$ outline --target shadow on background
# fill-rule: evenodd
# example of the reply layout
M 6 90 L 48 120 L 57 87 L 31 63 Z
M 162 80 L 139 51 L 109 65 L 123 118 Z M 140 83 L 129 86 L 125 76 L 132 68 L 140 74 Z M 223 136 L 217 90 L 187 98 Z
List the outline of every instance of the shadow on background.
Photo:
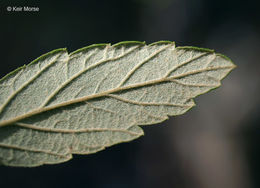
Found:
M 171 118 L 167 121 L 158 125 L 149 126 L 144 128 L 146 135 L 138 140 L 114 146 L 96 154 L 85 156 L 75 155 L 73 160 L 59 165 L 46 165 L 35 168 L 20 168 L 0 167 L 0 187 L 95 187 L 100 188 L 115 187 L 144 187 L 155 188 L 159 187 L 198 188 L 253 188 L 260 187 L 259 166 L 259 134 L 260 78 L 259 74 L 260 66 L 260 13 L 255 1 L 227 0 L 143 0 L 121 1 L 117 0 L 83 1 L 48 1 L 36 2 L 32 0 L 20 1 L 0 2 L 0 20 L 1 56 L 0 73 L 1 77 L 20 66 L 27 64 L 39 56 L 54 49 L 65 47 L 71 52 L 79 48 L 95 43 L 114 43 L 126 40 L 137 40 L 149 43 L 161 40 L 174 40 L 178 46 L 191 45 L 213 49 L 230 57 L 238 66 L 223 82 L 223 86 L 211 92 L 196 99 L 197 106 L 184 115 Z M 40 8 L 40 12 L 21 12 L 7 11 L 7 6 L 35 6 Z

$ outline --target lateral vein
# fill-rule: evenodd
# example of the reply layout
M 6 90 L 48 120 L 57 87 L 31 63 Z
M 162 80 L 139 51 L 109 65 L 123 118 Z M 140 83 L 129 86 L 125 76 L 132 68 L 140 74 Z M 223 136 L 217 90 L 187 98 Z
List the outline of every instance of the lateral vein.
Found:
M 201 54 L 200 54 L 197 56 L 193 58 L 183 62 L 183 63 L 180 64 L 175 67 L 174 67 L 168 71 L 166 75 L 163 77 L 167 77 L 173 72 L 179 68 L 196 60 L 204 56 L 210 54 L 208 53 L 203 53 Z
M 165 103 L 149 102 L 140 102 L 128 99 L 126 99 L 122 97 L 117 96 L 117 95 L 110 94 L 106 95 L 112 98 L 116 99 L 120 101 L 132 104 L 144 106 L 167 106 L 182 107 L 190 107 L 190 105 L 176 104 L 169 103 Z
M 32 149 L 23 147 L 17 146 L 6 144 L 0 143 L 0 147 L 9 148 L 17 150 L 20 150 L 32 152 L 39 152 L 51 155 L 58 156 L 63 158 L 67 158 L 66 156 L 55 153 L 48 151 L 37 149 Z
M 87 67 L 73 76 L 68 80 L 65 82 L 52 93 L 41 105 L 40 107 L 43 107 L 47 105 L 50 100 L 64 88 L 70 83 L 84 73 L 104 63 L 106 63 L 112 61 L 117 60 L 129 54 L 141 46 L 137 46 L 128 51 L 126 53 L 113 58 L 104 59 L 98 62 Z
M 56 60 L 54 60 L 47 65 L 38 72 L 30 79 L 26 82 L 18 89 L 8 97 L 8 98 L 5 102 L 0 108 L 0 115 L 1 113 L 4 109 L 17 94 L 26 87 L 32 82 L 42 73 L 48 68 L 53 65 L 54 62 L 58 59 L 59 55 L 57 55 L 55 59 Z
M 144 64 L 150 60 L 155 57 L 161 52 L 165 50 L 171 46 L 172 45 L 167 45 L 167 46 L 162 48 L 151 55 L 144 60 L 142 61 L 138 64 L 130 71 L 128 73 L 123 79 L 118 86 L 119 87 L 121 87 L 134 73 L 135 72 Z
M 231 69 L 234 67 L 232 66 L 223 66 L 221 67 L 214 67 L 206 68 L 198 70 L 188 72 L 173 76 L 172 78 L 175 79 L 180 78 L 191 75 L 200 73 L 208 71 L 216 70 L 221 69 Z
M 16 123 L 14 124 L 20 127 L 31 129 L 39 131 L 49 132 L 69 134 L 74 133 L 79 133 L 96 132 L 110 132 L 108 131 L 115 132 L 119 132 L 126 133 L 132 135 L 138 135 L 138 134 L 131 131 L 125 129 L 101 128 L 94 128 L 76 129 L 66 129 L 50 128 L 37 126 L 32 124 L 22 123 Z

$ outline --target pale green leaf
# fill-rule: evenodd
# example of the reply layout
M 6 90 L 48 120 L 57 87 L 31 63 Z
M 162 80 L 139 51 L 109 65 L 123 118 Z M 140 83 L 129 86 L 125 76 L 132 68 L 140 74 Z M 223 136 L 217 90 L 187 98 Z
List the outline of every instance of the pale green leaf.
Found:
M 114 45 L 106 44 L 92 45 L 68 54 L 66 49 L 55 50 L 40 57 L 28 65 L 20 68 L 9 74 L 0 80 L 0 163 L 12 166 L 34 166 L 64 162 L 72 158 L 72 154 L 87 154 L 94 153 L 115 144 L 132 140 L 143 135 L 143 130 L 138 126 L 158 123 L 167 120 L 168 116 L 181 115 L 194 106 L 193 98 L 210 90 L 220 86 L 220 80 L 226 76 L 235 66 L 229 59 L 210 50 L 191 47 L 175 47 L 174 43 L 164 41 L 146 45 L 141 42 L 122 42 Z

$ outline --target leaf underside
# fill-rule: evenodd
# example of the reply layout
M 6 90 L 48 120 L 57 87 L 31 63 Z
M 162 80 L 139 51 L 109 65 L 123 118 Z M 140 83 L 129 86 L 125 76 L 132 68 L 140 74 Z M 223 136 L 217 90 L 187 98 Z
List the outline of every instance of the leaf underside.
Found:
M 122 42 L 114 45 L 106 44 L 98 44 L 85 47 L 70 54 L 64 49 L 57 49 L 40 57 L 28 65 L 20 68 L 0 79 L 0 163 L 11 166 L 38 166 L 44 164 L 52 164 L 64 162 L 72 158 L 72 154 L 87 154 L 94 153 L 114 144 L 130 141 L 143 135 L 143 131 L 139 126 L 158 123 L 168 119 L 168 116 L 176 116 L 184 113 L 194 106 L 193 98 L 210 90 L 220 86 L 220 81 L 236 66 L 227 58 L 211 50 L 192 47 L 175 47 L 174 42 L 163 41 L 147 45 L 141 42 Z

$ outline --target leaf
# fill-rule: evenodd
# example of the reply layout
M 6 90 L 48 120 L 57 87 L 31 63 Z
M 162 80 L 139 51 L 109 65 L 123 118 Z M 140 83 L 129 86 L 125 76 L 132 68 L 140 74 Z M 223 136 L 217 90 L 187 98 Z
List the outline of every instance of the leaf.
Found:
M 138 126 L 158 123 L 168 119 L 168 116 L 176 116 L 184 113 L 194 106 L 193 98 L 210 90 L 220 86 L 220 80 L 226 76 L 235 66 L 230 60 L 222 55 L 215 53 L 211 50 L 191 47 L 175 47 L 174 43 L 163 41 L 147 45 L 141 42 L 123 42 L 110 46 L 110 44 L 98 44 L 85 47 L 70 54 L 64 49 L 57 49 L 40 57 L 28 65 L 20 68 L 3 77 L 0 82 L 0 163 L 12 166 L 36 166 L 44 164 L 53 164 L 67 161 L 72 158 L 72 154 L 87 154 L 94 153 L 114 144 L 130 141 L 143 135 L 143 130 Z

